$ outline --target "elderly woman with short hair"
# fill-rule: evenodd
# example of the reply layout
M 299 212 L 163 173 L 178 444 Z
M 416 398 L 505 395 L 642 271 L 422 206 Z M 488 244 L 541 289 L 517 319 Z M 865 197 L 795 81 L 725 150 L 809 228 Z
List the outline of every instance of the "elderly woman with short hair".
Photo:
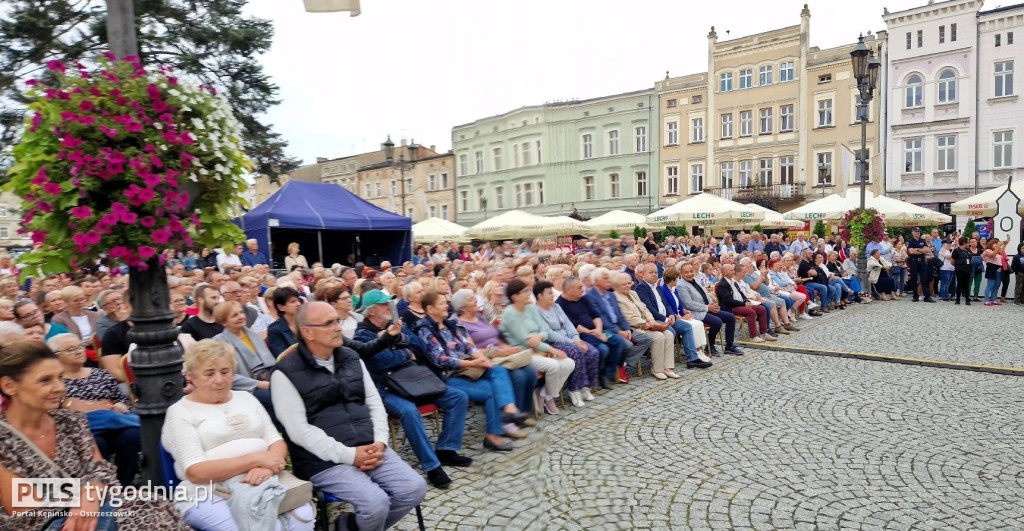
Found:
M 591 388 L 600 386 L 598 375 L 600 356 L 598 349 L 583 340 L 569 318 L 556 302 L 552 283 L 545 281 L 535 283 L 532 290 L 537 302 L 537 311 L 548 332 L 547 343 L 566 353 L 575 364 L 575 369 L 571 372 L 568 386 L 570 399 L 574 406 L 583 407 L 586 402 L 594 399 Z
M 62 324 L 69 332 L 78 336 L 84 341 L 88 341 L 94 333 L 100 317 L 98 312 L 86 309 L 87 299 L 85 292 L 78 286 L 69 286 L 60 290 L 61 299 L 66 303 L 66 309 L 52 318 L 51 323 Z
M 185 354 L 185 370 L 196 389 L 167 409 L 161 440 L 164 448 L 175 460 L 175 471 L 188 498 L 176 501 L 176 505 L 191 526 L 201 529 L 244 529 L 251 528 L 274 529 L 279 523 L 278 507 L 286 491 L 277 480 L 277 474 L 285 469 L 287 457 L 286 445 L 267 412 L 250 393 L 232 391 L 232 383 L 236 374 L 236 355 L 231 346 L 221 341 L 205 339 L 189 347 Z M 313 530 L 315 523 L 315 512 L 310 502 L 286 513 L 288 531 Z M 253 515 L 249 508 L 237 507 L 232 511 L 232 504 L 252 499 L 248 492 L 254 488 L 263 491 L 266 509 L 261 516 Z M 232 497 L 226 501 L 217 494 L 202 500 L 197 498 L 194 486 L 219 482 L 232 491 Z M 248 521 L 237 521 L 235 515 L 247 515 Z

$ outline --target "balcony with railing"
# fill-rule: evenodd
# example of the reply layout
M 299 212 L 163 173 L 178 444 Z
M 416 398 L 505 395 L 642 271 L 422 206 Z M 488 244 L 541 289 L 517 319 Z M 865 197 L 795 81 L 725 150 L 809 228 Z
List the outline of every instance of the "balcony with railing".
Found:
M 765 199 L 777 201 L 799 201 L 804 199 L 805 189 L 805 183 L 801 181 L 790 184 L 775 183 L 771 184 L 763 184 L 752 183 L 748 185 L 742 185 L 725 187 L 719 186 L 705 187 L 704 191 L 726 199 L 743 203 L 753 202 L 757 199 Z

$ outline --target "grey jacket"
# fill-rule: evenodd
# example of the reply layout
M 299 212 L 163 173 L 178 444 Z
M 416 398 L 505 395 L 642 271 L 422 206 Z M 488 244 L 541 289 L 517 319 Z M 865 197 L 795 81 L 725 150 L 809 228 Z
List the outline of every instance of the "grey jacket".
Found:
M 714 300 L 712 296 L 698 283 L 696 287 L 683 279 L 679 279 L 676 286 L 676 293 L 685 308 L 691 311 L 695 320 L 702 320 L 708 312 L 708 307 L 698 290 L 703 291 L 705 296 L 709 302 Z
M 251 392 L 256 388 L 258 381 L 252 377 L 253 371 L 272 367 L 276 364 L 276 360 L 269 350 L 263 339 L 249 328 L 244 328 L 249 340 L 256 348 L 257 352 L 253 352 L 242 340 L 227 330 L 217 335 L 212 338 L 230 344 L 235 350 L 237 364 L 236 373 L 233 378 L 232 390 Z
M 549 329 L 548 340 L 549 343 L 571 343 L 580 338 L 579 334 L 570 320 L 562 309 L 558 304 L 554 304 L 551 310 L 546 311 L 537 306 L 538 312 L 542 320 Z

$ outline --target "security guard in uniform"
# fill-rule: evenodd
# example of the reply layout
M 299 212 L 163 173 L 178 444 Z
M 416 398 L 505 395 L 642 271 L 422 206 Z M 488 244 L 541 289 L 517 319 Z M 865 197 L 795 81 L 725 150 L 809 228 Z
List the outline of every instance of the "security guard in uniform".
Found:
M 909 275 L 907 288 L 913 296 L 912 302 L 918 302 L 919 298 L 916 287 L 920 285 L 925 302 L 937 302 L 931 298 L 930 285 L 929 265 L 926 260 L 926 254 L 930 251 L 929 246 L 921 237 L 921 231 L 920 227 L 913 227 L 912 232 L 912 237 L 907 243 Z

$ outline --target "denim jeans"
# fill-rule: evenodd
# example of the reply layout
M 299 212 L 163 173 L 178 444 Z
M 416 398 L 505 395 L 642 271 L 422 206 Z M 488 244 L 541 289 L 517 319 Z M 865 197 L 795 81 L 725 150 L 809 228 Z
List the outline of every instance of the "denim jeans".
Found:
M 892 266 L 890 269 L 890 275 L 893 279 L 897 293 L 901 293 L 905 292 L 906 284 L 906 274 L 907 270 L 906 267 Z
M 594 336 L 589 334 L 584 334 L 580 336 L 589 344 L 598 349 L 600 357 L 599 371 L 599 375 L 610 381 L 614 381 L 615 375 L 617 368 L 621 366 L 623 361 L 624 349 L 630 344 L 623 338 L 615 334 L 606 337 L 606 341 L 602 342 Z
M 491 435 L 503 435 L 502 418 L 503 408 L 507 405 L 516 403 L 516 398 L 513 393 L 508 371 L 504 367 L 496 366 L 487 370 L 481 378 L 475 381 L 460 377 L 450 377 L 447 381 L 447 385 L 463 391 L 470 401 L 485 403 L 487 433 Z M 534 371 L 534 384 L 536 381 L 536 375 Z
M 674 331 L 674 335 L 680 335 L 687 362 L 692 362 L 699 361 L 694 340 L 694 328 L 680 317 L 677 317 L 677 321 L 669 328 Z
M 803 285 L 808 292 L 809 300 L 813 300 L 816 293 L 822 298 L 820 303 L 822 307 L 827 307 L 833 301 L 829 290 L 825 285 L 817 283 L 807 283 Z
M 528 365 L 522 368 L 507 371 L 515 404 L 520 412 L 533 412 L 533 393 L 535 389 L 538 378 L 537 371 L 533 366 Z
M 984 293 L 984 302 L 994 302 L 997 300 L 998 290 L 1000 286 L 1000 279 L 998 276 L 995 278 L 986 279 L 986 283 Z
M 100 513 L 105 515 L 99 517 L 94 531 L 116 531 L 116 517 L 113 516 L 118 509 L 111 507 L 110 503 L 106 502 L 99 509 Z M 63 529 L 66 521 L 65 516 L 48 521 L 40 531 L 59 531 Z
M 424 427 L 422 418 L 415 404 L 392 393 L 385 393 L 383 401 L 388 414 L 399 418 L 405 434 L 414 453 L 417 457 L 424 472 L 438 468 L 440 464 L 430 442 Z M 437 440 L 436 449 L 457 451 L 461 448 L 468 403 L 468 395 L 456 387 L 449 386 L 445 393 L 432 403 L 444 410 L 442 428 Z
M 950 292 L 949 290 L 951 281 L 954 277 L 954 270 L 940 270 L 940 298 L 944 300 L 950 298 Z

